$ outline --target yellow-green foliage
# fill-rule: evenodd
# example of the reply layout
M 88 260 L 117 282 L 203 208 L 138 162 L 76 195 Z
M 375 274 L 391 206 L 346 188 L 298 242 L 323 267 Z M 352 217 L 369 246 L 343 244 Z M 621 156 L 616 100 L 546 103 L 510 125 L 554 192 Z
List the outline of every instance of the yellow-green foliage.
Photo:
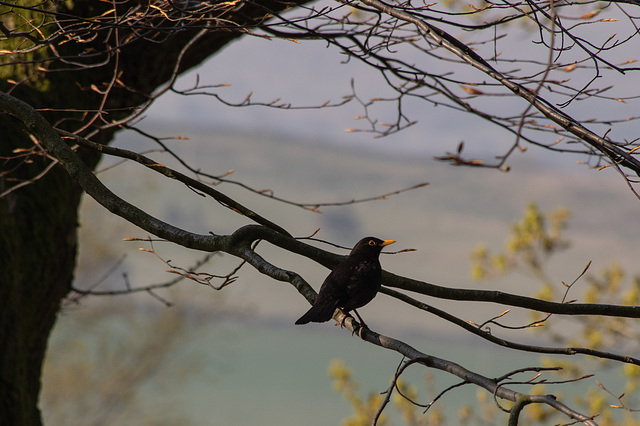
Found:
M 369 426 L 383 401 L 383 396 L 378 394 L 369 394 L 366 399 L 361 398 L 358 393 L 358 384 L 352 378 L 352 373 L 344 364 L 343 360 L 333 360 L 330 365 L 328 373 L 333 380 L 333 386 L 336 391 L 340 392 L 343 396 L 350 404 L 353 410 L 353 414 L 342 422 L 342 426 Z M 384 414 L 378 420 L 378 425 L 387 425 L 387 420 Z
M 540 284 L 536 297 L 559 302 L 557 293 L 565 295 L 566 286 L 545 274 L 545 265 L 552 257 L 570 246 L 563 234 L 568 224 L 569 212 L 565 209 L 558 209 L 551 213 L 540 212 L 535 204 L 530 204 L 521 220 L 512 226 L 503 253 L 494 253 L 485 245 L 479 245 L 471 254 L 471 275 L 474 280 L 485 280 L 515 272 L 527 272 L 538 279 Z M 596 415 L 599 425 L 640 425 L 640 400 L 640 367 L 593 358 L 563 358 L 543 356 L 540 361 L 542 367 L 562 367 L 558 372 L 545 372 L 545 381 L 572 381 L 596 371 L 601 384 L 592 376 L 573 383 L 571 387 L 579 386 L 582 392 L 565 401 L 579 411 Z M 586 347 L 615 353 L 640 341 L 640 331 L 636 322 L 623 318 L 596 316 L 570 317 L 570 334 L 563 330 L 567 322 L 536 328 L 547 335 L 558 347 Z M 571 295 L 582 303 L 615 304 L 636 306 L 640 304 L 640 277 L 633 277 L 630 282 L 625 282 L 628 275 L 615 260 L 606 268 L 594 274 L 586 274 L 577 281 Z M 405 398 L 395 393 L 393 399 L 395 409 L 399 411 L 406 425 L 441 425 L 446 423 L 439 401 L 423 415 L 424 408 L 411 402 L 427 403 L 429 399 L 419 395 L 417 389 L 399 379 L 398 387 Z M 371 417 L 366 421 L 364 413 L 371 415 L 377 411 L 381 399 L 371 396 L 364 402 L 356 395 L 357 384 L 342 362 L 334 362 L 331 369 L 336 387 L 352 404 L 355 413 L 346 425 L 371 424 Z M 504 421 L 504 413 L 498 409 L 492 397 L 484 390 L 478 389 L 475 406 L 470 401 L 457 408 L 459 425 L 498 424 Z M 520 418 L 522 424 L 533 425 L 555 424 L 567 420 L 555 410 L 540 404 L 528 404 Z M 525 391 L 529 394 L 542 394 L 551 393 L 564 400 L 563 383 L 554 386 L 536 385 Z M 508 409 L 509 404 L 501 401 L 502 407 Z M 386 419 L 378 424 L 389 424 Z M 616 392 L 606 386 L 616 387 Z M 439 388 L 433 384 L 434 392 Z
M 539 280 L 540 286 L 534 297 L 545 300 L 560 301 L 557 293 L 564 294 L 566 287 L 545 273 L 545 264 L 556 254 L 570 246 L 563 233 L 568 224 L 569 212 L 565 209 L 559 209 L 551 213 L 540 212 L 534 204 L 529 204 L 522 220 L 511 226 L 511 232 L 505 242 L 505 250 L 494 255 L 487 246 L 481 245 L 471 253 L 471 275 L 475 280 L 484 280 L 514 272 L 528 272 Z M 599 316 L 583 316 L 572 319 L 571 327 L 582 332 L 556 333 L 556 327 L 542 327 L 538 329 L 553 339 L 560 346 L 580 346 L 598 350 L 616 352 L 625 344 L 640 341 L 640 331 L 634 321 L 623 318 Z M 633 277 L 630 283 L 625 282 L 627 275 L 619 263 L 612 261 L 608 267 L 593 274 L 587 274 L 579 280 L 571 294 L 575 299 L 579 288 L 583 289 L 577 300 L 582 303 L 627 305 L 636 306 L 640 303 L 640 277 Z M 587 364 L 571 359 L 560 361 L 543 358 L 543 365 L 563 367 L 557 375 L 565 380 L 582 376 L 589 373 L 588 368 L 618 367 L 618 372 L 625 380 L 625 398 L 635 409 L 639 408 L 640 400 L 637 390 L 640 377 L 640 368 L 626 363 L 622 368 L 617 364 L 601 360 L 589 360 Z M 588 390 L 579 401 L 586 411 L 601 414 L 598 418 L 599 424 L 615 424 L 620 422 L 620 416 L 615 417 L 614 412 L 621 409 L 616 396 L 607 393 L 591 380 L 583 385 Z M 639 414 L 634 417 L 631 411 L 623 413 L 625 424 L 639 424 Z M 525 413 L 530 412 L 535 419 L 536 410 L 528 407 Z M 531 313 L 537 321 L 542 317 L 542 313 Z
M 535 203 L 528 204 L 523 219 L 511 226 L 511 232 L 505 242 L 504 252 L 492 253 L 486 245 L 479 245 L 471 254 L 471 278 L 475 280 L 486 280 L 498 276 L 502 276 L 515 271 L 527 272 L 545 283 L 551 281 L 546 277 L 544 267 L 549 257 L 569 247 L 569 243 L 564 237 L 563 233 L 566 228 L 569 217 L 568 209 L 561 208 L 549 214 L 541 213 Z M 552 295 L 546 294 L 544 298 L 549 299 Z

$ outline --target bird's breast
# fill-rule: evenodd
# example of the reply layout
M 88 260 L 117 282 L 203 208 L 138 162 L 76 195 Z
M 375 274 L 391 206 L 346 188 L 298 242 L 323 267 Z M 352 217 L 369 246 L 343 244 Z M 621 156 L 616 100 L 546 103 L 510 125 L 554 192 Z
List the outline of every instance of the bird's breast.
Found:
M 354 273 L 358 275 L 363 276 L 371 274 L 374 275 L 382 270 L 379 262 L 371 261 L 361 261 L 356 264 L 354 268 Z

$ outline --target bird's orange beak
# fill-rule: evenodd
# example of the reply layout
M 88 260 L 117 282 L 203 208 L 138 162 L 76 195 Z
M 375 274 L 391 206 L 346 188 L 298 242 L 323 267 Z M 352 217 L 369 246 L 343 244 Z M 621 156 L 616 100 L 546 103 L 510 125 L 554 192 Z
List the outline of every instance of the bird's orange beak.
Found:
M 387 240 L 383 241 L 380 245 L 381 246 L 386 246 L 392 244 L 396 242 L 395 240 Z

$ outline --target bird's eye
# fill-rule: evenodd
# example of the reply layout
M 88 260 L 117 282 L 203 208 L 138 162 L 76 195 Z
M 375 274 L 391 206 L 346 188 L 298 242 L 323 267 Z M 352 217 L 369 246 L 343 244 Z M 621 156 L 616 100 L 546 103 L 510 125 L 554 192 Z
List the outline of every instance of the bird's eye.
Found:
M 377 243 L 373 240 L 369 240 L 368 244 L 371 246 L 375 246 L 376 244 Z

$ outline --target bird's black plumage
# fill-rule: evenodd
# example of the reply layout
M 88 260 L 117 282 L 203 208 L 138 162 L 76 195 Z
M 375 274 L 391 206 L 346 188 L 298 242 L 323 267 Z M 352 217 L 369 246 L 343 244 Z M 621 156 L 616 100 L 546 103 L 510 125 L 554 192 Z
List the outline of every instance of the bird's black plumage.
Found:
M 379 260 L 379 254 L 384 246 L 394 243 L 394 240 L 383 240 L 373 237 L 366 237 L 358 242 L 344 261 L 334 268 L 324 281 L 314 304 L 301 318 L 297 320 L 295 324 L 306 324 L 310 322 L 324 322 L 331 319 L 337 307 L 347 314 L 353 310 L 365 305 L 373 299 L 380 289 L 381 283 L 381 266 Z

